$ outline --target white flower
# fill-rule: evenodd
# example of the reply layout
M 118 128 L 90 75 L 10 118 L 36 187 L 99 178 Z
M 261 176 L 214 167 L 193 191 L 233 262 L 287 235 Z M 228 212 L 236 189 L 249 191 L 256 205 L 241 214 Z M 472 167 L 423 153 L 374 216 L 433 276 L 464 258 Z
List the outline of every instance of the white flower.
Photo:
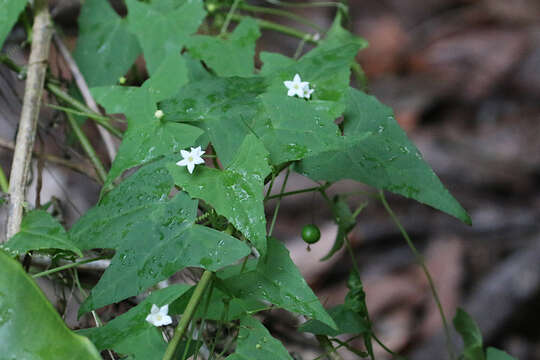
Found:
M 311 94 L 314 92 L 314 89 L 310 89 L 309 86 L 307 86 L 303 88 L 303 97 L 307 99 L 310 99 Z
M 155 111 L 154 115 L 157 119 L 161 119 L 164 115 L 164 112 L 161 110 L 156 110 L 156 113 Z
M 287 95 L 289 96 L 293 96 L 297 95 L 299 97 L 303 98 L 304 96 L 304 88 L 309 88 L 309 82 L 302 82 L 300 77 L 299 74 L 295 74 L 293 81 L 284 81 L 284 85 L 288 88 L 288 91 Z
M 204 163 L 204 160 L 200 157 L 206 152 L 202 150 L 200 146 L 196 148 L 192 147 L 190 152 L 185 150 L 181 150 L 181 154 L 183 159 L 176 163 L 176 165 L 181 166 L 186 166 L 190 174 L 193 172 L 195 165 Z
M 168 314 L 168 304 L 161 307 L 156 306 L 158 305 L 153 304 L 149 315 L 147 315 L 146 320 L 147 321 L 153 325 L 159 327 L 159 326 L 168 325 L 172 323 L 172 319 Z

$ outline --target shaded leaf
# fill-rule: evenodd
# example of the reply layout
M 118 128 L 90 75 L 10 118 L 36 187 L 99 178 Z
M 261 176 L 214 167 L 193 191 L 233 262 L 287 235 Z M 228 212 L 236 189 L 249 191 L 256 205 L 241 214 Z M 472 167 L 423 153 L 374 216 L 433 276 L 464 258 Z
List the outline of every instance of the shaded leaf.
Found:
M 416 147 L 410 142 L 405 133 L 396 122 L 391 109 L 383 105 L 374 98 L 354 89 L 350 89 L 345 114 L 344 137 L 354 137 L 362 134 L 367 137 L 361 141 L 346 142 L 347 146 L 340 151 L 327 152 L 305 159 L 297 165 L 296 170 L 315 180 L 337 181 L 343 179 L 352 179 L 411 198 L 454 216 L 470 225 L 470 219 L 467 213 L 442 184 L 431 168 L 423 159 Z
M 212 205 L 219 214 L 225 216 L 257 249 L 262 256 L 266 251 L 266 220 L 264 212 L 263 200 L 264 180 L 271 170 L 268 164 L 268 154 L 261 142 L 254 135 L 249 135 L 245 139 L 232 163 L 224 171 L 202 166 L 196 166 L 193 174 L 189 173 L 186 167 L 180 167 L 173 163 L 168 164 L 169 171 L 173 177 L 175 184 L 181 187 L 194 198 L 199 198 Z
M 5 243 L 0 246 L 5 250 L 18 255 L 26 253 L 31 250 L 36 250 L 55 249 L 71 251 L 79 256 L 82 256 L 81 250 L 71 241 L 62 225 L 48 213 L 42 210 L 34 210 L 27 213 L 23 218 L 19 232 L 12 237 Z
M 187 47 L 192 57 L 203 61 L 220 76 L 252 76 L 254 71 L 255 42 L 261 35 L 256 20 L 249 18 L 244 18 L 235 29 L 233 33 L 226 39 L 213 36 L 200 35 L 196 35 L 190 38 Z
M 318 320 L 309 320 L 297 329 L 302 332 L 307 332 L 319 335 L 336 336 L 342 334 L 362 334 L 371 332 L 369 323 L 358 314 L 344 305 L 339 305 L 328 310 L 328 314 L 332 317 L 337 326 L 337 330 L 332 328 Z
M 186 43 L 189 36 L 195 32 L 206 15 L 202 0 L 166 0 L 154 1 L 147 3 L 134 0 L 126 0 L 128 11 L 127 19 L 129 28 L 137 37 L 142 47 L 148 71 L 152 75 L 158 68 L 163 60 L 172 54 L 179 54 Z
M 239 275 L 230 276 L 233 268 L 225 269 L 228 278 L 222 280 L 220 286 L 230 294 L 241 299 L 258 300 L 265 300 L 279 307 L 314 318 L 334 328 L 336 325 L 323 307 L 290 258 L 289 252 L 283 244 L 274 238 L 269 238 L 266 258 L 260 258 L 255 270 L 240 272 L 241 265 L 236 267 Z M 220 272 L 217 276 L 221 278 Z
M 141 51 L 136 38 L 128 32 L 126 22 L 114 11 L 106 0 L 86 0 L 83 4 L 79 18 L 79 32 L 74 57 L 86 81 L 90 87 L 116 84 L 118 78 L 127 72 Z
M 0 274 L 0 344 L 2 344 L 2 359 L 36 359 L 49 360 L 66 359 L 101 360 L 99 353 L 91 342 L 85 337 L 76 334 L 68 329 L 59 315 L 36 284 L 25 272 L 19 263 L 0 250 L 0 266 L 2 270 Z
M 219 280 L 214 285 L 209 302 L 208 301 L 208 292 L 205 293 L 192 319 L 205 319 L 217 321 L 232 321 L 240 318 L 248 313 L 253 313 L 267 309 L 267 306 L 256 300 L 250 299 L 243 299 L 235 298 L 219 288 Z M 182 314 L 185 310 L 193 292 L 194 286 L 169 306 L 169 314 Z M 208 308 L 205 307 L 208 303 Z
M 487 360 L 516 360 L 516 359 L 505 352 L 498 349 L 492 347 L 488 347 L 486 352 L 487 358 Z
M 158 360 L 162 358 L 166 348 L 166 344 L 158 328 L 146 321 L 145 318 L 150 312 L 153 303 L 160 307 L 171 303 L 176 299 L 184 294 L 191 287 L 187 285 L 179 284 L 177 285 L 172 285 L 166 288 L 152 292 L 145 300 L 125 313 L 116 317 L 103 326 L 99 327 L 81 330 L 79 333 L 89 338 L 94 344 L 99 351 L 110 349 L 124 355 L 130 355 L 137 359 L 154 359 Z
M 464 311 L 458 307 L 453 322 L 455 328 L 463 340 L 465 347 L 463 353 L 464 358 L 467 360 L 484 360 L 485 358 L 483 348 L 481 332 L 474 320 Z
M 327 260 L 338 251 L 342 248 L 346 237 L 356 224 L 356 219 L 351 211 L 349 206 L 345 200 L 342 196 L 337 195 L 333 198 L 332 205 L 332 213 L 334 220 L 338 226 L 338 230 L 334 244 L 328 254 L 324 256 L 321 260 Z
M 85 312 L 139 294 L 151 286 L 188 266 L 196 266 L 215 271 L 238 260 L 249 252 L 249 248 L 243 243 L 221 232 L 194 224 L 196 214 L 197 202 L 182 192 L 168 200 L 169 192 L 173 185 L 173 180 L 160 161 L 142 168 L 105 196 L 99 205 L 89 210 L 73 227 L 70 232 L 74 241 L 83 249 L 98 248 L 111 248 L 117 250 L 110 265 L 79 310 Z
M 257 320 L 249 316 L 244 316 L 240 322 L 240 329 L 237 342 L 237 347 L 234 353 L 226 358 L 228 360 L 253 360 L 251 359 L 269 360 L 284 359 L 291 360 L 293 359 L 281 342 L 271 336 L 267 329 Z
M 26 5 L 26 1 L 0 0 L 0 50 L 7 36 L 10 32 L 12 28 L 17 21 L 19 15 Z

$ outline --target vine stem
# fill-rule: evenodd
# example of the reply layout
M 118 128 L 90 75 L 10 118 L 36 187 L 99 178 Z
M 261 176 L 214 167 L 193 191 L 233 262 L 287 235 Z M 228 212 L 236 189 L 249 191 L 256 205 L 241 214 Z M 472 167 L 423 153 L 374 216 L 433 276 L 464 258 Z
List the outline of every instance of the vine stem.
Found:
M 279 24 L 269 21 L 260 19 L 256 19 L 257 23 L 261 28 L 275 31 L 280 32 L 287 35 L 298 38 L 310 43 L 317 44 L 319 40 L 316 40 L 312 34 L 306 33 L 290 27 Z M 239 22 L 240 21 L 247 17 L 246 16 L 235 14 L 231 15 L 231 20 Z
M 270 228 L 268 234 L 268 238 L 272 235 L 275 224 L 279 210 L 281 202 L 281 198 L 279 198 L 275 208 Z M 290 168 L 287 168 L 286 174 L 280 190 L 280 194 L 283 194 L 285 188 L 289 177 L 290 172 Z
M 8 215 L 6 239 L 10 238 L 19 231 L 23 213 L 23 205 L 25 197 L 27 179 L 31 163 L 32 150 L 34 143 L 40 106 L 46 74 L 49 51 L 52 35 L 52 24 L 46 0 L 35 0 L 34 5 L 34 11 L 33 38 L 28 66 L 28 72 L 23 103 L 13 158 L 9 186 L 9 193 L 10 197 Z
M 102 182 L 105 182 L 107 176 L 107 172 L 104 167 L 91 144 L 89 140 L 84 133 L 77 122 L 70 113 L 66 113 L 67 118 L 69 123 L 87 155 L 94 166 L 99 177 Z
M 278 194 L 267 196 L 265 199 L 265 201 L 276 198 L 282 199 L 281 198 L 298 194 L 310 192 L 319 191 L 328 187 L 329 186 L 325 184 L 325 185 L 314 187 L 297 190 L 289 192 L 286 192 Z
M 109 258 L 105 256 L 99 256 L 101 257 L 97 257 L 76 262 L 57 267 L 41 272 L 37 273 L 31 276 L 34 278 L 40 277 L 48 275 L 61 271 L 72 268 L 77 267 L 84 264 L 100 260 L 107 259 Z
M 417 262 L 421 267 L 427 279 L 428 283 L 442 320 L 447 343 L 448 351 L 451 359 L 455 359 L 455 353 L 448 323 L 433 280 L 422 255 L 417 249 L 410 238 L 408 234 L 391 208 L 388 203 L 382 189 L 379 192 L 381 202 L 406 241 L 409 247 L 413 253 Z
M 311 27 L 317 31 L 322 32 L 324 31 L 321 27 L 307 19 L 303 17 L 297 15 L 289 11 L 278 9 L 266 7 L 256 6 L 243 3 L 238 6 L 241 10 L 244 10 L 250 12 L 263 13 L 265 14 L 279 16 L 291 19 L 303 24 Z
M 162 360 L 171 360 L 174 356 L 178 346 L 194 314 L 206 289 L 213 279 L 213 274 L 210 270 L 205 270 L 194 291 L 188 303 L 185 311 L 176 329 L 173 337 L 168 345 Z
M 324 349 L 329 360 L 343 360 L 343 359 L 333 346 L 327 336 L 323 335 L 316 335 L 316 338 L 323 349 Z

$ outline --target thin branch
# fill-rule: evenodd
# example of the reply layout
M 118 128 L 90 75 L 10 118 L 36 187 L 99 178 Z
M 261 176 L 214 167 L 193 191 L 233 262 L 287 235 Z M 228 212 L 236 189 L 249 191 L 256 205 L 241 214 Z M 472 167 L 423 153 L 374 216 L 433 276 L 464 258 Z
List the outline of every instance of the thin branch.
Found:
M 10 238 L 19 231 L 22 218 L 27 179 L 30 167 L 32 151 L 34 143 L 39 112 L 45 79 L 52 32 L 52 24 L 46 0 L 35 0 L 34 5 L 35 15 L 33 29 L 33 40 L 29 59 L 28 72 L 23 103 L 11 171 L 9 192 L 10 196 L 6 239 Z
M 37 157 L 42 157 L 46 161 L 69 168 L 84 175 L 85 175 L 99 183 L 102 181 L 96 175 L 95 171 L 92 171 L 85 166 L 53 155 L 36 152 L 34 151 L 32 154 Z M 14 150 L 15 146 L 13 143 L 0 138 L 0 147 L 5 148 L 10 150 Z
M 54 42 L 68 65 L 78 87 L 84 99 L 87 106 L 96 113 L 100 114 L 100 111 L 96 103 L 91 94 L 87 84 L 75 61 L 72 57 L 71 54 L 58 35 L 54 33 Z M 96 125 L 106 147 L 111 163 L 116 155 L 116 148 L 111 134 L 104 129 L 101 125 Z
M 34 278 L 40 277 L 48 275 L 61 271 L 72 268 L 77 267 L 81 265 L 97 261 L 100 260 L 107 259 L 109 258 L 105 256 L 101 256 L 99 257 L 93 258 L 71 263 L 57 267 L 32 275 L 33 279 Z
M 84 133 L 77 122 L 70 113 L 66 113 L 67 118 L 70 125 L 75 134 L 89 158 L 102 182 L 105 182 L 107 176 L 107 172 L 101 162 L 89 140 Z

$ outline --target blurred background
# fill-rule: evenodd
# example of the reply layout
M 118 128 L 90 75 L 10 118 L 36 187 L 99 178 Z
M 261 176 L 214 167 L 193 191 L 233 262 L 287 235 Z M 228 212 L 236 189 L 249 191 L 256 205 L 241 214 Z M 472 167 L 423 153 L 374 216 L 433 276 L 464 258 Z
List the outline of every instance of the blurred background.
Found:
M 369 80 L 366 90 L 394 109 L 397 120 L 447 187 L 470 213 L 474 225 L 468 226 L 431 208 L 401 197 L 388 195 L 388 200 L 416 245 L 423 254 L 436 284 L 446 314 L 450 322 L 458 306 L 463 308 L 479 323 L 486 345 L 499 347 L 522 360 L 540 360 L 540 170 L 540 0 L 349 0 L 351 31 L 369 40 L 370 46 L 357 56 Z M 368 308 L 378 336 L 391 349 L 414 360 L 447 359 L 441 320 L 426 279 L 399 231 L 378 201 L 360 193 L 348 199 L 352 209 L 368 201 L 349 237 L 355 252 L 367 295 Z M 351 265 L 349 256 L 342 250 L 325 262 L 318 261 L 332 246 L 337 229 L 325 200 L 311 193 L 283 198 L 274 235 L 286 242 L 293 259 L 324 304 L 330 306 L 341 304 L 347 291 L 346 282 Z M 42 177 L 33 176 L 28 199 L 34 202 L 38 178 L 41 178 L 41 203 L 57 198 L 65 222 L 68 226 L 98 199 L 99 187 L 95 181 L 54 161 L 43 161 Z M 4 66 L 0 66 L 0 164 L 8 175 L 24 84 Z M 91 166 L 54 111 L 43 108 L 35 151 L 52 155 L 91 170 Z M 318 352 L 316 342 L 294 331 L 299 320 L 274 310 L 264 322 L 286 345 L 307 360 Z M 51 1 L 53 18 L 66 36 L 65 41 L 72 49 L 76 41 L 79 1 Z M 265 30 L 257 49 L 294 55 L 300 40 Z M 335 14 L 335 8 L 285 8 L 307 18 L 323 28 L 329 28 Z M 21 27 L 12 33 L 3 50 L 22 64 L 27 50 L 19 45 L 26 37 Z M 302 226 L 311 223 L 319 225 L 322 235 L 321 241 L 308 250 L 300 237 Z M 329 193 L 376 191 L 357 183 L 344 181 L 331 186 Z M 53 47 L 51 55 L 51 71 L 61 78 L 70 79 L 69 70 Z M 289 180 L 286 192 L 313 186 L 309 179 L 294 174 Z M 314 29 L 272 15 L 264 18 L 315 34 Z M 89 123 L 83 129 L 107 157 L 93 124 Z M 112 4 L 119 13 L 126 12 L 120 0 Z M 378 360 L 392 358 L 377 347 Z M 249 1 L 251 5 L 272 6 L 268 1 Z M 269 201 L 266 214 L 272 215 L 276 202 Z M 73 317 L 66 320 L 74 327 L 80 326 Z M 103 309 L 113 314 L 118 308 Z M 356 359 L 344 352 L 344 359 Z M 137 62 L 144 72 L 143 60 Z M 39 170 L 36 161 L 34 175 Z

